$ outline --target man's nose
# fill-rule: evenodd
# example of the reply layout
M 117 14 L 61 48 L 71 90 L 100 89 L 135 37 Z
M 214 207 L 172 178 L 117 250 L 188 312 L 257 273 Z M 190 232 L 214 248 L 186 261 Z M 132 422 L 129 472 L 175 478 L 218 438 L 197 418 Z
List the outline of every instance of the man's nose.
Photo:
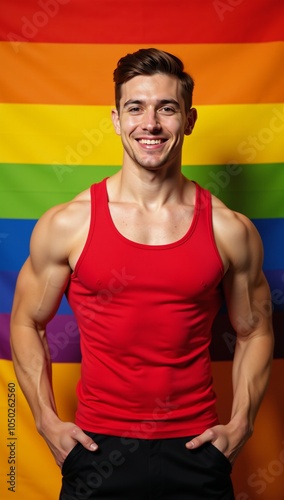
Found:
M 159 121 L 159 119 L 155 110 L 150 110 L 146 111 L 143 117 L 143 126 L 142 124 L 143 129 L 147 130 L 151 132 L 159 131 L 161 129 L 161 125 Z

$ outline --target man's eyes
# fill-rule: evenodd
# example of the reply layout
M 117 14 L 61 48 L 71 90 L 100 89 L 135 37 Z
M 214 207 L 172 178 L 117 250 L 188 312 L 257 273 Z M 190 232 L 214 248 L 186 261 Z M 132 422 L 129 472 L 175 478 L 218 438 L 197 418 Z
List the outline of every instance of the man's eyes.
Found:
M 174 114 L 176 111 L 177 110 L 173 107 L 167 106 L 163 106 L 157 110 L 158 113 L 163 114 L 168 114 L 166 115 Z M 128 112 L 132 114 L 139 114 L 144 112 L 144 111 L 143 107 L 142 107 L 134 106 L 136 107 L 132 107 L 128 108 Z
M 132 107 L 128 109 L 128 113 L 129 112 L 133 114 L 137 113 L 142 112 L 142 108 L 138 107 Z
M 174 114 L 176 112 L 175 108 L 167 106 L 162 106 L 164 107 L 160 108 L 159 112 L 161 112 L 167 114 Z

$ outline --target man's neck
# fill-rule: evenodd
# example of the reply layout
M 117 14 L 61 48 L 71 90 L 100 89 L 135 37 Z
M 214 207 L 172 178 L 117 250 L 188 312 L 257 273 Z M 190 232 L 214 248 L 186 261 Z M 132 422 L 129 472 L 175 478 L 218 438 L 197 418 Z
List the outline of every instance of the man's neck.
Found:
M 108 180 L 108 186 L 110 201 L 126 201 L 136 203 L 150 210 L 156 210 L 167 203 L 176 202 L 181 202 L 184 196 L 184 192 L 185 184 L 189 182 L 183 175 L 179 169 L 173 172 L 152 171 L 139 169 L 139 171 L 123 168 Z

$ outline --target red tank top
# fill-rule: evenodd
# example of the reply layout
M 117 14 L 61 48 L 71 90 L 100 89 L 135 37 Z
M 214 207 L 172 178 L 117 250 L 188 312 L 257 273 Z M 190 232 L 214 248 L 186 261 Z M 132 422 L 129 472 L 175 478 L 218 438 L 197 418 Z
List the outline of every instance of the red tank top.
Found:
M 212 227 L 211 194 L 197 184 L 193 220 L 186 234 L 176 242 L 164 245 L 145 245 L 128 240 L 116 229 L 109 212 L 106 180 L 91 186 L 91 221 L 87 241 L 73 273 L 66 294 L 79 326 L 82 356 L 81 375 L 77 388 L 78 404 L 75 423 L 85 430 L 112 435 L 150 439 L 195 435 L 218 423 L 215 406 L 215 395 L 213 391 L 209 351 L 212 324 L 222 302 L 220 283 L 223 275 L 223 265 L 215 244 Z

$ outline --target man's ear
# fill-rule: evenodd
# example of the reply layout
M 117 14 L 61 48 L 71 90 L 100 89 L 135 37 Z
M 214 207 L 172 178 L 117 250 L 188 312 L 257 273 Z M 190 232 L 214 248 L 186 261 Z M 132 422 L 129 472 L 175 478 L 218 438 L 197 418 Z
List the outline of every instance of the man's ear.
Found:
M 191 108 L 188 113 L 187 116 L 187 120 L 185 130 L 185 135 L 189 135 L 191 134 L 196 122 L 197 118 L 197 112 L 196 108 Z
M 117 109 L 115 108 L 113 108 L 111 114 L 111 116 L 114 128 L 117 135 L 121 135 L 120 124 L 119 114 Z

